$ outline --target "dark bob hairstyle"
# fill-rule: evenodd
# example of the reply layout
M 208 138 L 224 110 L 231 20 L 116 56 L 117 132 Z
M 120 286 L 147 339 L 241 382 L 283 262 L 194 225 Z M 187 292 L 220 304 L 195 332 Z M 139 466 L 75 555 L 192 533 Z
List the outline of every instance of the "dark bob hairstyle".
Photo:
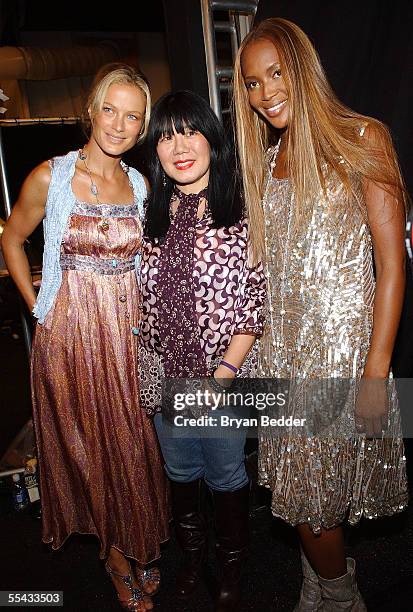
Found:
M 214 227 L 229 227 L 242 219 L 242 206 L 238 179 L 231 137 L 227 136 L 222 125 L 204 98 L 192 92 L 183 90 L 166 94 L 159 99 L 153 108 L 146 138 L 146 157 L 152 191 L 147 200 L 145 230 L 145 235 L 150 239 L 165 237 L 170 224 L 169 209 L 174 183 L 164 172 L 157 154 L 157 146 L 161 137 L 173 134 L 173 129 L 182 134 L 188 129 L 200 132 L 208 141 L 210 148 L 210 169 L 208 189 L 208 206 L 213 219 Z

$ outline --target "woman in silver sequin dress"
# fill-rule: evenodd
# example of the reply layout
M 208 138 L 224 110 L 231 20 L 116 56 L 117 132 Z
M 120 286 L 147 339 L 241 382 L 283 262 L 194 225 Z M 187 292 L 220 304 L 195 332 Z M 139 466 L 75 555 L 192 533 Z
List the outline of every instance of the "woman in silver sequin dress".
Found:
M 260 431 L 259 472 L 260 482 L 272 490 L 272 512 L 297 528 L 301 540 L 304 583 L 296 610 L 366 610 L 354 579 L 354 559 L 346 559 L 341 525 L 346 518 L 352 525 L 364 517 L 388 516 L 405 508 L 407 501 L 405 466 L 394 385 L 388 380 L 392 353 L 404 293 L 404 257 L 405 191 L 389 134 L 379 121 L 355 113 L 340 103 L 329 86 L 315 50 L 304 33 L 292 23 L 282 19 L 271 19 L 261 22 L 244 40 L 235 63 L 234 94 L 238 143 L 253 246 L 257 257 L 263 256 L 268 274 L 268 327 L 260 348 L 261 376 L 289 380 L 288 414 L 306 418 L 313 430 L 289 430 L 278 436 L 272 431 Z M 325 397 L 325 381 L 334 379 L 334 401 Z

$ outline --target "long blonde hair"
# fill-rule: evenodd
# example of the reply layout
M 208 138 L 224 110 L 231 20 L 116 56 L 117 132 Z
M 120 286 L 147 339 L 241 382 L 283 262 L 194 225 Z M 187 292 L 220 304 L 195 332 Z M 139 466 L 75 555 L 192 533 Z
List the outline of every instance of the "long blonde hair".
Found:
M 94 118 L 98 112 L 102 109 L 107 92 L 110 86 L 115 84 L 120 85 L 124 84 L 133 86 L 142 91 L 146 98 L 146 103 L 145 112 L 140 133 L 136 143 L 138 143 L 145 138 L 149 124 L 151 109 L 151 96 L 148 82 L 143 74 L 128 64 L 114 62 L 101 67 L 96 75 L 90 92 L 87 100 L 83 118 L 83 124 L 86 132 L 90 133 Z
M 294 188 L 297 208 L 296 213 L 299 218 L 308 199 L 326 190 L 326 167 L 337 174 L 350 196 L 352 189 L 350 175 L 354 173 L 382 184 L 399 201 L 406 204 L 406 194 L 390 135 L 386 127 L 375 119 L 358 114 L 345 106 L 338 100 L 328 82 L 317 54 L 306 34 L 294 23 L 280 18 L 270 18 L 259 23 L 242 42 L 235 61 L 233 83 L 233 111 L 240 164 L 243 177 L 244 195 L 250 222 L 250 237 L 254 255 L 256 259 L 264 256 L 264 225 L 262 201 L 265 178 L 268 171 L 264 156 L 268 146 L 277 140 L 278 133 L 270 126 L 250 106 L 241 68 L 242 53 L 250 43 L 263 39 L 273 43 L 279 54 L 283 78 L 289 95 L 290 114 L 287 135 L 287 166 L 289 176 Z M 374 136 L 373 140 L 361 137 L 359 129 L 368 124 Z

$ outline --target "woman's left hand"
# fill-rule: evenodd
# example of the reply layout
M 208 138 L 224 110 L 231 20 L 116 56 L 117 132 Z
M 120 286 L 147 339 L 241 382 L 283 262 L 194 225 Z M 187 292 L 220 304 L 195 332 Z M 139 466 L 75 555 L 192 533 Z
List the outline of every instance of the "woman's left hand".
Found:
M 214 396 L 214 403 L 215 409 L 224 406 L 224 394 L 230 387 L 235 376 L 232 372 L 228 371 L 228 375 L 226 371 L 227 369 L 223 367 L 219 367 L 211 374 L 210 378 L 204 379 L 202 389 L 204 394 L 207 392 L 213 396 Z M 216 381 L 215 386 L 208 381 L 213 377 Z M 216 405 L 216 401 L 218 393 L 223 393 L 220 397 L 219 401 Z

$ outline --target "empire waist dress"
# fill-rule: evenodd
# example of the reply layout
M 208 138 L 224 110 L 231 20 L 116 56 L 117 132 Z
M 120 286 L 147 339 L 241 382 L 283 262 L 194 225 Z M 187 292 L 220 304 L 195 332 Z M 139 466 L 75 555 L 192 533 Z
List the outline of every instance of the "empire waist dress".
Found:
M 137 205 L 95 205 L 77 202 L 70 218 L 61 249 L 62 283 L 53 306 L 43 325 L 37 325 L 32 354 L 32 382 L 34 417 L 40 467 L 43 527 L 43 540 L 58 549 L 71 533 L 95 534 L 100 539 L 100 557 L 107 557 L 112 546 L 144 564 L 160 556 L 160 543 L 168 538 L 169 508 L 167 487 L 154 426 L 139 404 L 137 337 L 140 320 L 140 297 L 135 276 L 134 257 L 141 247 L 142 234 Z
M 354 433 L 354 416 L 357 382 L 362 375 L 371 337 L 375 288 L 371 239 L 361 182 L 353 177 L 354 198 L 348 196 L 342 184 L 333 175 L 328 179 L 326 196 L 320 195 L 309 202 L 299 219 L 295 212 L 295 194 L 289 179 L 274 179 L 270 171 L 263 204 L 266 223 L 266 261 L 268 280 L 268 324 L 259 349 L 260 377 L 285 379 L 290 386 L 286 414 L 296 417 L 310 416 L 314 422 L 325 424 L 317 429 L 322 435 L 308 435 L 298 428 L 285 431 L 280 435 L 262 429 L 260 433 L 259 460 L 260 483 L 272 490 L 272 512 L 293 525 L 308 523 L 314 532 L 339 525 L 345 518 L 355 524 L 362 516 L 371 517 L 392 514 L 403 509 L 407 503 L 406 474 L 395 385 L 390 383 L 390 406 L 387 432 L 381 438 L 372 440 Z M 337 403 L 318 400 L 326 380 L 336 380 Z

